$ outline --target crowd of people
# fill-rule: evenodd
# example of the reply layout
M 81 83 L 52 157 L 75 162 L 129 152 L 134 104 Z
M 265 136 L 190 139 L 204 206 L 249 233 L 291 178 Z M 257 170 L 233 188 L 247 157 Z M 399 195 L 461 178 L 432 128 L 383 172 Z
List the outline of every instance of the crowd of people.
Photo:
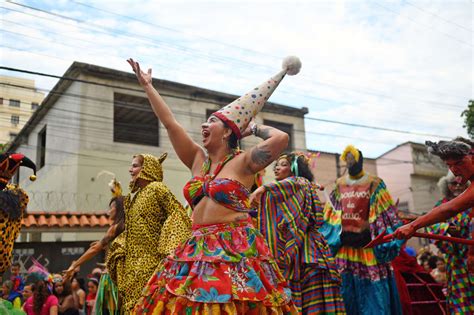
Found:
M 71 315 L 80 315 L 101 314 L 95 310 L 100 277 L 103 272 L 100 268 L 95 268 L 87 279 L 78 278 L 75 272 L 70 279 L 66 279 L 61 273 L 51 274 L 35 260 L 33 264 L 26 274 L 20 274 L 20 264 L 16 262 L 11 263 L 11 275 L 9 279 L 3 281 L 2 286 L 2 293 L 0 307 L 0 314 L 54 315 L 58 314 Z
M 202 143 L 195 142 L 186 129 L 178 123 L 169 107 L 152 84 L 152 72 L 142 72 L 138 61 L 128 60 L 147 96 L 154 112 L 167 131 L 171 143 L 178 157 L 191 173 L 192 177 L 183 190 L 190 214 L 164 183 L 162 164 L 168 155 L 137 154 L 133 157 L 130 169 L 130 193 L 124 196 L 117 180 L 111 183 L 112 196 L 109 213 L 112 224 L 102 239 L 96 242 L 64 272 L 53 275 L 36 263 L 23 280 L 15 262 L 11 267 L 12 278 L 3 282 L 3 309 L 29 314 L 284 314 L 402 314 L 402 306 L 391 262 L 399 255 L 401 249 L 408 253 L 405 242 L 418 228 L 427 227 L 432 233 L 469 238 L 474 198 L 469 181 L 474 179 L 473 142 L 460 138 L 450 142 L 427 143 L 433 153 L 441 157 L 453 171 L 439 182 L 443 197 L 431 213 L 420 217 L 404 226 L 397 214 L 397 207 L 382 179 L 365 171 L 362 151 L 351 145 L 347 146 L 340 157 L 347 167 L 347 173 L 337 179 L 333 190 L 324 204 L 320 201 L 321 186 L 317 185 L 310 168 L 310 157 L 302 152 L 285 152 L 289 135 L 275 128 L 256 123 L 254 118 L 285 76 L 297 74 L 301 66 L 299 59 L 291 57 L 286 59 L 280 72 L 238 99 L 212 114 L 201 127 Z M 447 306 L 451 314 L 474 314 L 474 249 L 447 242 L 436 242 L 440 255 L 420 254 L 419 261 L 436 280 L 446 286 Z M 88 278 L 85 288 L 77 277 L 77 268 L 102 251 L 106 251 L 106 268 Z M 274 162 L 275 182 L 262 183 L 257 175 Z M 371 248 L 370 242 L 383 232 L 394 233 L 397 238 Z M 239 140 L 250 136 L 261 138 L 258 144 L 244 151 L 239 150 Z M 8 165 L 10 178 L 15 169 Z

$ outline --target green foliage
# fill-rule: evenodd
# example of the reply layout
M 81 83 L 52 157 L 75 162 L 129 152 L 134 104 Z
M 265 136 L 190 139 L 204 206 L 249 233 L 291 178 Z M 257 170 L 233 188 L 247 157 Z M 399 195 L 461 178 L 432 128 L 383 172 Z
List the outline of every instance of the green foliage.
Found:
M 464 123 L 463 127 L 466 128 L 468 133 L 471 138 L 474 138 L 474 100 L 469 100 L 468 107 L 468 108 L 461 113 L 461 117 L 464 117 Z

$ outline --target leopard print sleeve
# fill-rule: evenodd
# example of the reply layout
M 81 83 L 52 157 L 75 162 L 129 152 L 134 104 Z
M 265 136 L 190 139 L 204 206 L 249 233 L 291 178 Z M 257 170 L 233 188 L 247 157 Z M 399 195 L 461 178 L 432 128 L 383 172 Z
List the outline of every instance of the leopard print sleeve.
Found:
M 165 255 L 171 254 L 177 247 L 188 239 L 191 235 L 191 220 L 183 206 L 169 189 L 163 184 L 160 189 L 164 192 L 159 194 L 165 198 L 158 198 L 161 202 L 161 206 L 165 211 L 167 217 L 162 228 L 159 239 L 159 251 Z

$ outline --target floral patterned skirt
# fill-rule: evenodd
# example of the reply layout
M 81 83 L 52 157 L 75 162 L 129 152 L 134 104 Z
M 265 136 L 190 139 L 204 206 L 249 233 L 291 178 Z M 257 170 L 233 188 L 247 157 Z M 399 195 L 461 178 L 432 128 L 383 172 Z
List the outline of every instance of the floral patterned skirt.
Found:
M 134 310 L 134 314 L 279 314 L 297 314 L 297 310 L 291 300 L 291 293 L 287 286 L 286 280 L 282 276 L 260 232 L 255 229 L 250 220 L 236 222 L 208 225 L 194 225 L 191 238 L 176 249 L 174 253 L 166 258 L 149 281 L 143 292 L 142 297 Z

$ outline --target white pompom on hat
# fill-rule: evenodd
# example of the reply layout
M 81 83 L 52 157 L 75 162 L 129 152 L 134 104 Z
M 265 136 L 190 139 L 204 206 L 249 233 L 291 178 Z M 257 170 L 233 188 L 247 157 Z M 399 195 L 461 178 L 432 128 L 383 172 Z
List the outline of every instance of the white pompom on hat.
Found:
M 296 75 L 300 70 L 302 65 L 300 59 L 294 56 L 289 56 L 284 59 L 282 65 L 282 70 L 274 76 L 249 92 L 212 114 L 222 120 L 225 124 L 229 126 L 239 139 L 242 137 L 242 133 L 247 127 L 252 118 L 262 109 L 266 102 L 277 87 L 286 74 L 291 75 Z

